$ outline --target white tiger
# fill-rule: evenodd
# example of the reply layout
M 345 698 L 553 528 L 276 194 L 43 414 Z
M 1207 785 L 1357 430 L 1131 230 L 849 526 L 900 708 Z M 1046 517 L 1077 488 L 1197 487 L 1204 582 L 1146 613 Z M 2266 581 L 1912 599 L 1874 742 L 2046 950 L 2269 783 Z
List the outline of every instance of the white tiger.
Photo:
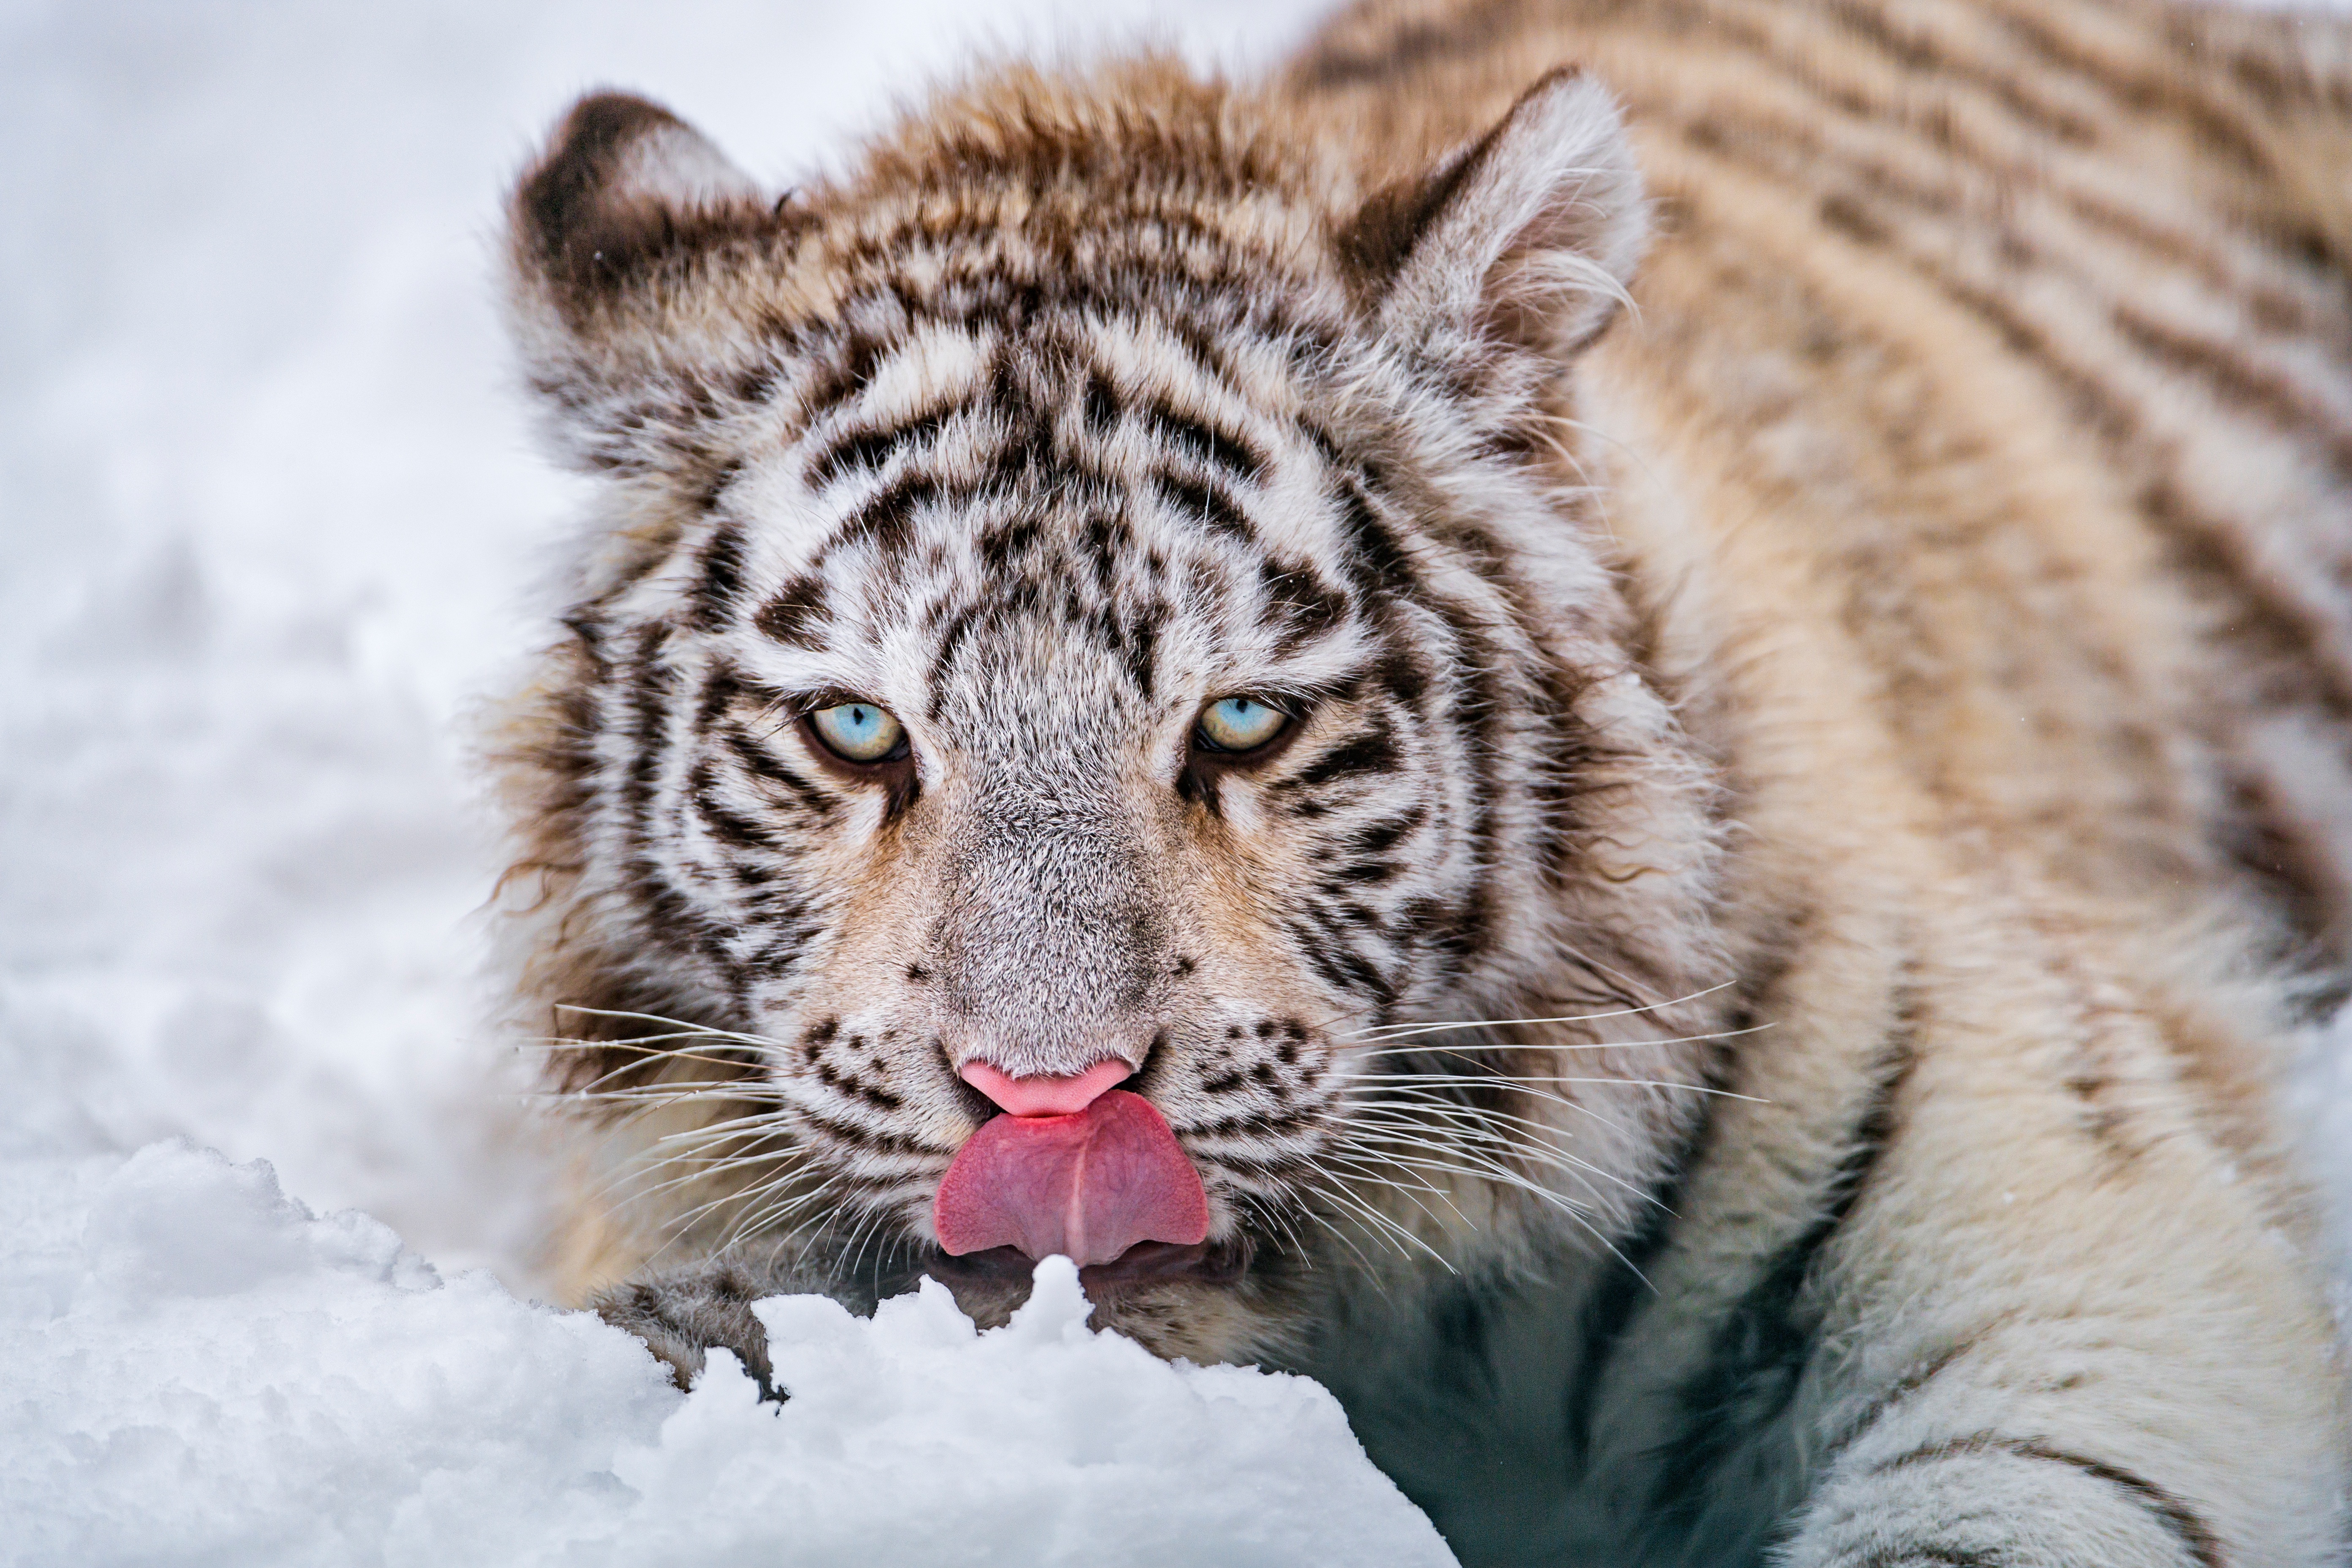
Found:
M 1466 1563 L 2245 1565 L 2337 1561 L 2347 1467 L 2344 1394 L 2310 1217 L 2268 1104 L 2279 1042 L 2342 992 L 2352 667 L 2351 51 L 2341 26 L 2081 0 L 1503 0 L 1361 8 L 1261 85 L 1207 83 L 1153 58 L 1064 76 L 1009 68 L 935 99 L 832 183 L 766 190 L 662 109 L 617 94 L 583 100 L 517 187 L 507 270 L 514 333 L 562 454 L 606 481 L 562 637 L 506 729 L 521 994 L 568 1039 L 585 1194 L 565 1245 L 575 1287 L 689 1375 L 713 1344 L 765 1365 L 752 1299 L 814 1289 L 863 1307 L 928 1272 L 995 1321 L 1046 1252 L 1075 1256 L 1105 1321 L 1164 1352 L 1312 1372 Z

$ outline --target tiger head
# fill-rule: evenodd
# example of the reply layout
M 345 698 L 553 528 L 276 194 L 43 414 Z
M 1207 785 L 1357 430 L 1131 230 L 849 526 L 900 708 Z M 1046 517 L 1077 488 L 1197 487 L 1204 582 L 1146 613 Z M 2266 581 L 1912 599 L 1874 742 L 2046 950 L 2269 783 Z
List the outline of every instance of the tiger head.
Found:
M 1374 189 L 1260 101 L 1150 62 L 1082 80 L 1011 72 L 941 100 L 833 184 L 767 192 L 666 110 L 623 95 L 584 99 L 517 187 L 507 252 L 509 319 L 560 452 L 604 482 L 563 627 L 508 749 L 530 874 L 524 991 L 553 1013 L 571 1088 L 650 1127 L 655 1219 L 702 1247 L 792 1246 L 875 1288 L 929 1271 L 985 1316 L 1017 1300 L 1034 1252 L 1075 1255 L 1107 1321 L 1171 1354 L 1257 1354 L 1320 1271 L 1524 1253 L 1533 1236 L 1618 1229 L 1681 1116 L 1679 1046 L 1717 963 L 1707 918 L 1713 836 L 1705 776 L 1637 643 L 1572 420 L 1575 355 L 1609 323 L 1643 243 L 1647 215 L 1623 132 L 1604 91 L 1566 72 L 1540 82 L 1485 137 Z

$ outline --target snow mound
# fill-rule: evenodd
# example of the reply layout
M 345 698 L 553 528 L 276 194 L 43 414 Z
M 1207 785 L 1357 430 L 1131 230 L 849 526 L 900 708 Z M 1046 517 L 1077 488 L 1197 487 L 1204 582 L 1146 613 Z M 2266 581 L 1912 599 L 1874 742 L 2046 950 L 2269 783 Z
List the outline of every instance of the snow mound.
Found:
M 173 1142 L 121 1158 L 16 1162 L 0 1168 L 0 1243 L 12 1266 L 0 1286 L 0 1506 L 10 1563 L 27 1563 L 732 1564 L 1444 1564 L 1453 1561 L 1431 1524 L 1368 1461 L 1331 1395 L 1309 1380 L 1245 1369 L 1163 1363 L 1121 1335 L 1091 1331 L 1075 1267 L 1059 1258 L 1039 1266 L 1033 1299 L 1004 1329 L 979 1332 L 935 1282 L 860 1321 L 824 1298 L 774 1298 L 758 1304 L 785 1404 L 761 1404 L 751 1378 L 725 1353 L 683 1394 L 637 1342 L 593 1317 L 516 1300 L 485 1271 L 443 1279 L 383 1225 L 354 1210 L 321 1216 L 281 1193 L 272 1169 Z

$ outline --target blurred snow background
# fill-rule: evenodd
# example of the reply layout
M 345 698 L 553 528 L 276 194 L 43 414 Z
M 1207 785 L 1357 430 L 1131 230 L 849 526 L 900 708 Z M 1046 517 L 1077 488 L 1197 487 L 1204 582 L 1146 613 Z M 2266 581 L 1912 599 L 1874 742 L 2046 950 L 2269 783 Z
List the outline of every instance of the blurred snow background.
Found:
M 1204 63 L 1246 64 L 1276 54 L 1322 8 L 1310 0 L 865 1 L 859 5 L 425 0 L 368 7 L 242 0 L 0 0 L 0 1342 L 3 1517 L 47 1508 L 48 1534 L 0 1559 L 96 1562 L 210 1541 L 244 1563 L 434 1554 L 438 1521 L 491 1516 L 430 1491 L 504 1475 L 520 1488 L 516 1521 L 593 1512 L 625 1535 L 625 1492 L 678 1482 L 690 1464 L 615 1459 L 616 1445 L 676 1456 L 749 1429 L 720 1379 L 683 1405 L 632 1344 L 586 1321 L 525 1309 L 479 1275 L 425 1299 L 434 1271 L 485 1267 L 520 1296 L 541 1286 L 531 1248 L 548 1175 L 524 1111 L 520 1065 L 488 1036 L 477 920 L 497 858 L 465 753 L 465 717 L 539 633 L 538 583 L 577 494 L 533 454 L 489 299 L 488 258 L 501 192 L 525 153 L 577 90 L 613 82 L 668 101 L 761 177 L 785 184 L 971 51 L 1157 36 Z M 238 1466 L 373 1508 L 266 1544 L 251 1531 L 286 1503 L 226 1489 L 210 1522 L 154 1508 L 145 1535 L 100 1543 L 74 1525 L 222 1484 Z M 2352 1051 L 2316 1042 L 2297 1092 L 2331 1184 L 2352 1191 Z M 472 1436 L 367 1480 L 371 1435 L 394 1405 L 415 1433 L 473 1418 Z M 365 1209 L 415 1249 L 358 1216 L 317 1221 L 268 1182 L 183 1149 L 130 1152 L 169 1137 L 274 1164 L 286 1191 L 320 1210 Z M 339 1380 L 347 1403 L 255 1404 L 270 1367 Z M 173 1250 L 173 1225 L 237 1242 L 217 1279 Z M 1167 1394 L 1130 1368 L 1131 1410 Z

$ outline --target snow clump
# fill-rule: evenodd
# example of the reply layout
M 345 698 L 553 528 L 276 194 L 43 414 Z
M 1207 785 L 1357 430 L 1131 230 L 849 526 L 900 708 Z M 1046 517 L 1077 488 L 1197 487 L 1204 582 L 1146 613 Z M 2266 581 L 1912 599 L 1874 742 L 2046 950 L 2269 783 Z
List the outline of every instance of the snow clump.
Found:
M 1040 1264 L 1032 1300 L 1005 1328 L 980 1332 L 934 1281 L 861 1321 L 822 1297 L 774 1298 L 759 1304 L 784 1404 L 762 1404 L 751 1379 L 723 1352 L 683 1394 L 639 1342 L 589 1314 L 519 1301 L 484 1270 L 444 1279 L 383 1225 L 354 1210 L 321 1216 L 282 1194 L 271 1168 L 171 1142 L 123 1157 L 14 1161 L 0 1169 L 0 1242 L 13 1264 L 0 1292 L 0 1557 L 19 1564 L 1220 1564 L 1443 1565 L 1453 1561 L 1432 1525 L 1368 1460 L 1329 1394 L 1304 1377 L 1160 1362 L 1130 1340 L 1085 1326 L 1089 1309 L 1067 1258 Z

